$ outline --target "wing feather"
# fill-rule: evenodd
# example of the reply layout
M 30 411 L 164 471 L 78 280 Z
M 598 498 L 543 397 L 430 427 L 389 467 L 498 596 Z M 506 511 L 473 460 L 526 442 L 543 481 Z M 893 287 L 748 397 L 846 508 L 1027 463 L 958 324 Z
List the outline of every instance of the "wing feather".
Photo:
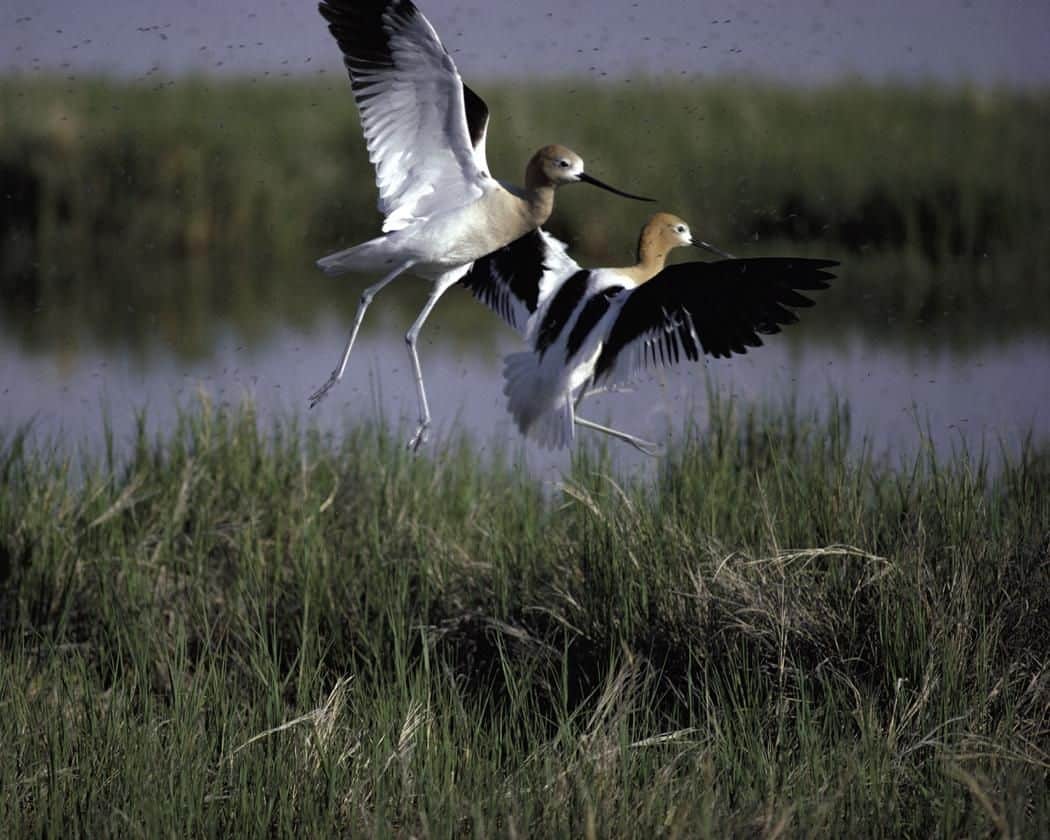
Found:
M 782 326 L 797 322 L 798 316 L 787 307 L 803 308 L 812 306 L 814 301 L 799 292 L 826 289 L 835 275 L 826 270 L 838 264 L 829 260 L 773 257 L 687 263 L 668 267 L 650 281 L 624 293 L 625 298 L 595 366 L 595 381 L 605 385 L 625 383 L 641 368 L 676 363 L 683 358 L 694 362 L 704 354 L 717 357 L 746 353 L 748 348 L 762 346 L 761 336 L 779 333 Z
M 454 63 L 431 25 L 410 0 L 323 0 L 318 7 L 343 53 L 379 192 L 378 207 L 385 217 L 383 232 L 397 230 L 435 211 L 468 203 L 482 195 L 488 172 L 485 149 L 488 109 L 483 100 L 463 84 Z
M 460 282 L 469 289 L 475 297 L 495 312 L 509 325 L 523 335 L 532 315 L 543 306 L 554 290 L 581 268 L 567 255 L 565 244 L 541 229 L 535 229 L 517 240 L 475 261 L 470 271 Z

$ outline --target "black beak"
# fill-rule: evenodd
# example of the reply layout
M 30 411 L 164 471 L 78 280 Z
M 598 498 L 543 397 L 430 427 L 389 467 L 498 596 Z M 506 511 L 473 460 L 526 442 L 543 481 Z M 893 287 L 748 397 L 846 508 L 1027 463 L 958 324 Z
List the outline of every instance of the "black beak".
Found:
M 591 184 L 610 192 L 621 196 L 627 198 L 640 201 L 651 202 L 656 200 L 628 193 L 615 188 L 585 173 L 581 172 L 578 177 L 578 181 Z
M 692 240 L 691 244 L 698 248 L 706 250 L 727 259 L 736 259 L 733 255 L 718 248 L 705 241 L 699 240 Z

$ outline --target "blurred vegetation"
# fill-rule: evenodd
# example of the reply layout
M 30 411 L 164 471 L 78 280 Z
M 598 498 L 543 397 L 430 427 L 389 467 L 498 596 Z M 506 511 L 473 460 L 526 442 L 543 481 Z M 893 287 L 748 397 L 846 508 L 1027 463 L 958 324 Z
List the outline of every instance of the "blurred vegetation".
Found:
M 384 427 L 358 427 L 333 440 L 288 424 L 263 429 L 250 409 L 195 412 L 168 435 L 78 465 L 9 431 L 0 443 L 0 819 L 11 836 L 556 836 L 1041 837 L 1050 833 L 1050 452 L 1029 447 L 991 475 L 980 458 L 918 459 L 895 468 L 847 451 L 848 417 L 840 412 L 821 422 L 787 412 L 773 415 L 715 402 L 703 428 L 670 453 L 655 484 L 615 478 L 601 453 L 583 453 L 553 495 L 506 461 L 484 462 L 469 445 L 449 442 L 438 459 L 412 457 Z
M 570 82 L 489 86 L 479 89 L 490 105 L 489 160 L 496 175 L 518 183 L 527 157 L 543 142 L 562 141 L 582 153 L 591 172 L 620 186 L 659 197 L 659 206 L 683 214 L 707 239 L 742 255 L 790 252 L 841 258 L 846 264 L 840 286 L 822 299 L 816 329 L 850 326 L 907 335 L 940 323 L 959 344 L 998 338 L 1050 325 L 1050 195 L 1050 95 L 1040 93 L 867 86 L 857 83 L 805 90 L 720 81 L 607 85 Z M 324 280 L 311 265 L 319 255 L 378 234 L 374 181 L 345 77 L 330 73 L 314 80 L 282 81 L 190 79 L 158 83 L 10 78 L 0 82 L 0 320 L 28 346 L 48 346 L 54 336 L 76 328 L 101 343 L 121 342 L 143 349 L 156 334 L 174 336 L 178 351 L 206 353 L 213 330 L 227 322 L 254 340 L 279 318 L 302 324 L 332 306 L 352 312 L 360 282 Z M 650 209 L 586 188 L 563 189 L 549 229 L 569 241 L 583 264 L 622 264 L 631 258 L 638 230 Z M 498 330 L 495 318 L 473 322 Z

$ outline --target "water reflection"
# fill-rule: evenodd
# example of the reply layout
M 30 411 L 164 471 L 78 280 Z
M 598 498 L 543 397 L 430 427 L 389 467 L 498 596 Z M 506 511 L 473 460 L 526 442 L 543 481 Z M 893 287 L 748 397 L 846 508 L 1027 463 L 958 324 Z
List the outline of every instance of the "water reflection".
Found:
M 556 138 L 585 152 L 596 172 L 623 173 L 721 247 L 744 256 L 791 254 L 842 259 L 839 279 L 797 327 L 748 358 L 708 366 L 715 390 L 773 403 L 795 393 L 800 409 L 826 405 L 831 391 L 851 402 L 857 433 L 869 432 L 880 450 L 915 448 L 918 413 L 940 445 L 1017 437 L 1029 426 L 1045 438 L 1050 297 L 1046 294 L 1050 107 L 1043 92 L 920 89 L 849 84 L 802 90 L 752 83 L 651 80 L 604 86 L 580 79 L 484 85 L 488 106 L 506 120 L 489 140 L 488 157 L 496 173 L 512 179 L 538 144 Z M 367 277 L 327 279 L 312 266 L 315 258 L 377 233 L 374 179 L 342 73 L 274 85 L 255 80 L 155 79 L 137 83 L 62 78 L 0 78 L 0 425 L 35 417 L 39 432 L 98 442 L 103 403 L 118 430 L 132 428 L 131 412 L 145 407 L 156 430 L 171 422 L 175 405 L 191 403 L 200 384 L 219 400 L 253 396 L 266 414 L 305 411 L 306 397 L 334 365 Z M 438 424 L 463 426 L 483 440 L 518 440 L 502 406 L 500 356 L 518 345 L 499 321 L 455 289 L 443 300 L 422 335 L 424 365 Z M 426 297 L 425 284 L 399 283 L 384 291 L 370 312 L 348 379 L 319 410 L 315 421 L 331 429 L 381 410 L 394 421 L 416 409 L 401 336 Z M 570 189 L 560 198 L 551 229 L 585 266 L 628 263 L 643 215 Z M 587 413 L 649 437 L 677 428 L 692 407 L 704 416 L 705 370 L 679 368 L 639 385 L 638 393 L 595 400 Z M 536 470 L 565 462 L 526 450 Z
M 1029 428 L 1039 440 L 1050 436 L 1050 336 L 1031 332 L 958 352 L 927 330 L 925 342 L 884 341 L 855 326 L 836 322 L 834 307 L 817 307 L 796 327 L 744 357 L 675 368 L 641 380 L 634 392 L 590 399 L 585 415 L 654 439 L 680 434 L 685 418 L 705 415 L 707 389 L 751 403 L 781 403 L 792 396 L 802 411 L 828 406 L 834 396 L 849 402 L 856 443 L 869 436 L 875 450 L 892 458 L 914 454 L 925 431 L 944 453 L 960 445 L 1016 448 Z M 350 281 L 350 292 L 331 313 L 297 319 L 274 314 L 258 334 L 235 319 L 206 321 L 204 351 L 188 360 L 175 314 L 153 311 L 112 311 L 113 341 L 91 341 L 90 331 L 55 328 L 64 318 L 50 311 L 46 330 L 28 323 L 20 334 L 5 330 L 0 342 L 0 429 L 33 420 L 37 436 L 99 447 L 105 411 L 120 441 L 132 435 L 137 410 L 145 410 L 149 428 L 157 433 L 172 424 L 178 407 L 192 406 L 202 391 L 219 403 L 253 398 L 264 423 L 275 415 L 306 414 L 307 395 L 328 373 L 342 348 L 358 285 Z M 437 437 L 466 429 L 481 445 L 518 445 L 502 394 L 501 357 L 519 347 L 517 337 L 457 289 L 435 312 L 421 338 L 421 353 L 430 390 Z M 424 283 L 390 292 L 371 312 L 346 378 L 308 419 L 335 433 L 346 424 L 380 415 L 407 430 L 416 413 L 415 398 L 402 335 L 427 290 Z M 568 457 L 528 447 L 522 452 L 527 466 L 537 474 L 555 476 L 568 465 Z M 642 464 L 646 459 L 626 447 L 616 453 L 624 465 Z M 133 322 L 124 338 L 116 338 L 124 322 Z M 439 441 L 429 451 L 440 455 Z
M 313 253 L 302 250 L 276 264 L 252 261 L 250 247 L 240 260 L 153 261 L 136 254 L 111 255 L 93 267 L 70 268 L 51 265 L 30 273 L 6 273 L 0 296 L 0 329 L 22 352 L 60 355 L 77 350 L 119 353 L 148 368 L 156 354 L 170 354 L 188 362 L 205 360 L 220 337 L 232 332 L 239 343 L 253 348 L 271 344 L 285 326 L 310 333 L 329 314 L 351 323 L 366 277 L 325 278 L 313 265 Z M 790 254 L 832 256 L 844 261 L 831 290 L 820 294 L 818 307 L 806 313 L 806 335 L 839 347 L 848 335 L 913 351 L 935 345 L 965 356 L 983 353 L 989 345 L 1004 345 L 1020 334 L 1050 334 L 1050 318 L 1042 316 L 1048 301 L 1034 299 L 1016 284 L 1050 271 L 1050 261 L 1035 252 L 937 268 L 889 257 L 869 259 L 783 244 L 762 245 L 729 243 L 741 255 Z M 446 342 L 494 342 L 503 327 L 456 288 L 439 305 L 447 320 Z M 408 281 L 383 291 L 364 326 L 373 330 L 382 311 L 407 327 L 426 299 L 425 283 Z M 574 247 L 573 252 L 584 265 L 614 265 L 629 261 L 626 254 Z

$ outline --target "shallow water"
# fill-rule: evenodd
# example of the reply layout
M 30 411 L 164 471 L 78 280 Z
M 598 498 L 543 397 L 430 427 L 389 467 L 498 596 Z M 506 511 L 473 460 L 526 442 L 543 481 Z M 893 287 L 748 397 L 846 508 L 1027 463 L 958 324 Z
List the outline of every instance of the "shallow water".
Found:
M 921 340 L 886 341 L 854 325 L 837 331 L 820 322 L 819 304 L 795 326 L 742 357 L 674 367 L 641 379 L 633 391 L 590 398 L 582 415 L 660 442 L 680 439 L 687 417 L 705 417 L 709 393 L 734 397 L 744 404 L 794 405 L 802 413 L 827 411 L 836 398 L 850 406 L 854 446 L 866 443 L 890 461 L 913 456 L 927 439 L 942 454 L 964 446 L 973 454 L 986 447 L 994 461 L 1002 447 L 1015 452 L 1030 431 L 1035 440 L 1050 440 L 1050 335 L 1030 332 L 961 350 L 953 346 L 949 334 L 929 329 Z M 160 433 L 172 425 L 180 408 L 193 407 L 202 392 L 218 403 L 253 399 L 262 422 L 296 413 L 336 434 L 346 424 L 379 416 L 407 436 L 416 418 L 415 394 L 402 335 L 422 286 L 409 284 L 377 300 L 370 313 L 345 378 L 316 410 L 306 411 L 308 394 L 324 380 L 342 350 L 350 320 L 340 313 L 297 327 L 271 312 L 273 323 L 253 339 L 221 322 L 210 329 L 210 349 L 187 362 L 178 338 L 156 330 L 142 352 L 68 331 L 29 346 L 8 331 L 0 337 L 0 429 L 31 422 L 38 440 L 56 440 L 98 451 L 107 417 L 119 441 L 129 439 L 135 428 L 135 413 L 144 410 L 149 430 Z M 520 347 L 517 336 L 463 294 L 456 291 L 435 312 L 421 336 L 421 353 L 435 425 L 428 452 L 439 458 L 443 439 L 464 429 L 484 448 L 510 448 L 538 476 L 556 478 L 569 465 L 569 455 L 523 446 L 506 410 L 501 377 L 501 356 Z M 621 466 L 650 468 L 648 459 L 618 442 L 612 448 Z M 580 441 L 601 437 L 584 429 Z M 139 319 L 150 316 L 137 311 L 124 317 Z

